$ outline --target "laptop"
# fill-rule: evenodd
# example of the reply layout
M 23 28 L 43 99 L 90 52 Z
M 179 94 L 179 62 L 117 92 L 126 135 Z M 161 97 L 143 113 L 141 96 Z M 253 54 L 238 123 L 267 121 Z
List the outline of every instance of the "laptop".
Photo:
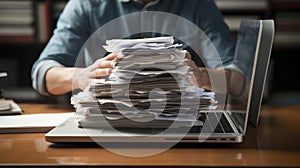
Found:
M 240 67 L 243 73 L 243 86 L 241 90 L 238 94 L 227 94 L 226 108 L 219 110 L 214 110 L 200 111 L 198 120 L 203 124 L 195 125 L 183 134 L 180 129 L 176 129 L 165 134 L 158 134 L 163 130 L 153 129 L 118 129 L 118 131 L 104 128 L 100 129 L 92 128 L 79 128 L 77 119 L 75 115 L 66 120 L 64 123 L 56 127 L 45 135 L 45 140 L 53 143 L 74 142 L 95 142 L 99 141 L 104 142 L 174 142 L 199 143 L 199 142 L 226 143 L 237 143 L 242 142 L 247 129 L 248 118 L 251 123 L 256 126 L 258 122 L 262 98 L 263 88 L 265 83 L 266 77 L 274 35 L 274 24 L 273 20 L 246 20 L 241 22 L 237 42 L 235 53 L 234 64 Z M 236 80 L 233 76 L 232 82 L 242 83 L 238 77 Z

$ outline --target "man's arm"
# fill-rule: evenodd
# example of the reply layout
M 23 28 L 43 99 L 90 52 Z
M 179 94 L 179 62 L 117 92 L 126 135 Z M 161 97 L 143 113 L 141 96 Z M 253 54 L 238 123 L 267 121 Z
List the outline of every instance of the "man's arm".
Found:
M 53 95 L 58 95 L 66 93 L 71 91 L 73 87 L 72 85 L 73 81 L 74 74 L 75 68 L 57 67 L 53 67 L 48 70 L 46 74 L 46 86 L 48 93 L 52 94 Z
M 209 51 L 202 53 L 203 61 L 206 62 L 205 66 L 211 68 L 220 68 L 225 67 L 230 64 L 231 64 L 234 59 L 234 50 L 235 44 L 231 33 L 230 32 L 228 27 L 224 21 L 222 14 L 216 5 L 214 1 L 210 0 L 205 1 L 198 1 L 200 6 L 197 14 L 200 20 L 198 25 L 211 41 L 218 53 L 218 58 L 211 58 L 214 57 L 216 52 L 214 51 Z M 211 60 L 208 63 L 207 60 Z
M 231 69 L 223 68 L 211 69 L 203 67 L 198 67 L 192 59 L 192 58 L 189 52 L 187 52 L 186 55 L 186 64 L 190 66 L 194 76 L 196 80 L 193 84 L 205 89 L 208 90 L 214 91 L 220 93 L 229 93 L 235 95 L 240 95 L 242 92 L 244 88 L 245 80 L 244 76 L 233 68 Z M 214 78 L 214 85 L 212 86 L 210 78 Z M 225 84 L 226 86 L 223 85 Z
M 240 72 L 233 70 L 223 68 L 213 69 L 209 69 L 202 67 L 196 69 L 194 73 L 197 80 L 198 86 L 208 90 L 211 90 L 220 93 L 228 93 L 232 95 L 239 95 L 243 92 L 245 83 L 245 79 L 243 75 Z M 211 77 L 215 78 L 216 81 L 213 86 L 212 85 L 210 81 Z M 224 75 L 225 76 L 225 80 L 226 88 L 224 85 L 224 81 L 217 81 L 219 79 L 224 79 Z
M 106 76 L 110 75 L 115 62 L 114 61 L 114 60 L 117 56 L 117 54 L 112 53 L 105 57 L 106 58 L 99 59 L 93 64 L 90 66 L 85 68 L 63 67 L 54 67 L 49 69 L 46 74 L 46 80 L 45 82 L 48 93 L 55 95 L 60 95 L 71 91 L 75 89 L 80 89 L 84 90 L 89 84 L 91 79 L 100 78 L 98 77 Z
M 37 61 L 34 64 L 32 70 L 32 81 L 33 87 L 37 90 L 42 94 L 53 94 L 47 90 L 56 90 L 52 89 L 52 85 L 63 93 L 71 89 L 70 84 L 71 72 L 71 68 L 63 69 L 63 67 L 74 67 L 77 56 L 82 46 L 88 37 L 89 35 L 88 21 L 86 13 L 89 8 L 88 1 L 70 0 L 66 6 L 57 23 L 57 27 L 55 30 L 53 35 Z M 60 67 L 59 72 L 57 69 L 51 70 L 54 67 Z M 58 85 L 62 85 L 62 88 L 57 88 Z M 49 75 L 46 80 L 46 74 Z M 64 79 L 65 76 L 69 79 Z

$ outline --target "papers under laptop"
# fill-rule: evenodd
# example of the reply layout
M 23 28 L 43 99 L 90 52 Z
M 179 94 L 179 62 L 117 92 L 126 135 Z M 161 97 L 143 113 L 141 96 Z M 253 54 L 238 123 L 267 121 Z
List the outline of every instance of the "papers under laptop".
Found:
M 128 75 L 135 67 L 138 71 L 145 59 L 141 59 L 134 64 L 126 67 L 126 61 L 132 61 L 131 54 L 136 51 L 127 48 L 122 54 L 129 57 L 124 57 L 125 62 L 116 63 L 115 75 L 109 76 L 115 83 L 107 83 L 100 80 L 93 83 L 90 88 L 93 94 L 90 101 L 83 101 L 79 103 L 78 97 L 73 97 L 73 102 L 78 102 L 77 107 L 96 107 L 87 109 L 81 108 L 82 111 L 73 116 L 61 125 L 48 132 L 45 136 L 47 141 L 54 142 L 90 142 L 94 141 L 111 142 L 146 142 L 163 142 L 172 142 L 180 140 L 182 142 L 242 142 L 244 136 L 246 132 L 248 117 L 249 114 L 253 121 L 257 122 L 259 114 L 259 108 L 252 107 L 260 107 L 262 96 L 262 92 L 272 45 L 274 33 L 274 23 L 270 20 L 260 20 L 258 21 L 243 21 L 240 27 L 233 65 L 240 66 L 244 76 L 244 84 L 243 91 L 237 95 L 227 95 L 226 109 L 220 110 L 214 110 L 217 102 L 214 93 L 203 90 L 190 87 L 185 88 L 186 100 L 190 106 L 185 109 L 184 115 L 174 115 L 178 109 L 178 102 L 173 102 L 164 106 L 167 112 L 162 115 L 157 115 L 162 113 L 159 109 L 161 104 L 158 100 L 161 92 L 165 93 L 168 92 L 167 96 L 176 99 L 177 88 L 173 85 L 169 75 L 158 73 L 160 71 L 149 68 L 138 74 L 132 75 L 135 77 L 133 82 L 137 83 L 145 79 L 145 75 L 152 75 L 152 78 L 147 78 L 149 85 L 144 85 L 140 87 L 133 85 L 131 98 L 133 98 L 131 102 L 124 103 L 124 99 L 121 101 L 114 99 L 114 102 L 108 101 L 108 98 L 121 97 L 122 83 L 128 79 L 119 77 Z M 159 47 L 145 44 L 141 45 L 138 55 L 150 53 L 153 56 L 153 53 L 146 48 L 156 47 L 155 49 L 163 51 L 162 53 L 173 52 L 172 57 L 162 57 L 158 55 L 154 55 L 165 60 L 161 60 L 161 66 L 166 62 L 166 67 L 170 70 L 174 70 L 185 87 L 187 70 L 180 61 L 184 60 L 183 54 L 176 50 L 177 46 L 167 37 L 163 37 L 164 43 Z M 158 113 L 147 113 L 148 117 L 139 125 L 135 124 L 128 126 L 128 119 L 135 120 L 140 123 L 142 116 L 146 113 L 134 113 L 130 107 L 136 103 L 140 106 L 142 101 L 146 102 L 140 108 L 146 109 L 153 106 Z M 150 103 L 142 99 L 145 90 L 155 83 L 155 79 L 160 79 L 162 84 L 162 89 L 150 93 L 149 97 L 154 97 L 156 101 Z M 106 46 L 106 49 L 113 51 L 125 45 L 123 44 L 112 47 Z M 112 129 L 104 127 L 100 123 L 108 123 L 113 125 Z M 185 117 L 197 118 L 196 121 L 188 122 Z M 84 97 L 89 100 L 89 95 L 85 95 L 81 92 L 80 98 Z M 92 124 L 95 127 L 88 125 L 94 118 L 96 125 Z M 164 134 L 159 134 L 165 131 L 167 126 L 172 127 Z M 91 101 L 95 97 L 99 97 L 98 101 Z M 200 109 L 195 113 L 189 112 L 195 109 Z M 178 122 L 177 118 L 181 119 L 184 123 Z M 100 107 L 101 115 L 96 109 Z M 253 94 L 253 90 L 261 92 Z M 109 42 L 116 44 L 117 40 Z M 113 93 L 106 88 L 108 88 L 115 91 Z M 195 106 L 197 100 L 201 102 Z M 165 122 L 168 117 L 170 122 Z M 117 82 L 118 86 L 114 89 L 115 85 Z M 174 128 L 174 122 L 177 123 Z M 264 75 L 256 75 L 262 73 Z

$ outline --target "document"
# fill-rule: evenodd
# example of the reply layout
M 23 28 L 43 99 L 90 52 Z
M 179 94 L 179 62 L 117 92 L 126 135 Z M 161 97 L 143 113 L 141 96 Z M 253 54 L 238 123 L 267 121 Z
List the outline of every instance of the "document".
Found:
M 35 114 L 26 114 L 22 115 L 6 116 L 0 116 L 0 133 L 19 133 L 38 132 L 45 133 L 49 131 L 56 126 L 60 125 L 62 123 L 72 115 L 74 114 L 74 112 L 71 112 L 67 113 L 55 113 Z
M 71 102 L 74 106 L 80 117 L 79 122 L 79 127 L 104 127 L 110 125 L 105 125 L 106 121 L 113 127 L 140 128 L 166 128 L 175 121 L 177 127 L 191 127 L 197 119 L 201 109 L 211 109 L 216 108 L 217 102 L 214 100 L 215 96 L 215 92 L 208 92 L 191 84 L 193 76 L 189 66 L 185 64 L 185 57 L 186 51 L 180 49 L 181 44 L 173 44 L 173 37 L 156 38 L 125 40 L 119 39 L 107 41 L 107 45 L 103 46 L 108 52 L 118 53 L 119 57 L 111 74 L 106 81 L 97 79 L 92 82 L 88 89 L 72 97 Z
M 157 38 L 153 38 L 135 39 L 118 39 L 108 40 L 106 41 L 106 45 L 103 46 L 106 51 L 110 52 L 114 52 L 124 48 L 129 48 L 137 44 L 144 43 L 156 43 L 169 44 L 173 44 L 174 42 L 174 38 L 172 37 L 155 37 Z

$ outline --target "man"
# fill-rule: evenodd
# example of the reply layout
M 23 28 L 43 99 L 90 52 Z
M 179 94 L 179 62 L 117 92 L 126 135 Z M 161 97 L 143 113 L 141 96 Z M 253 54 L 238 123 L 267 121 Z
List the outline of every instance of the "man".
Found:
M 103 58 L 99 59 L 92 64 L 82 68 L 75 68 L 75 63 L 81 48 L 91 34 L 105 24 L 114 19 L 127 14 L 143 11 L 158 11 L 170 13 L 183 17 L 189 20 L 199 27 L 209 38 L 216 48 L 220 56 L 223 65 L 226 67 L 232 62 L 234 53 L 234 43 L 228 28 L 224 22 L 221 13 L 217 8 L 213 0 L 70 0 L 66 6 L 58 21 L 54 34 L 39 58 L 35 63 L 32 70 L 33 87 L 42 94 L 59 95 L 69 92 L 75 89 L 84 89 L 88 84 L 89 79 L 97 78 L 110 75 L 113 65 L 113 61 L 117 56 L 117 54 L 110 54 Z M 210 89 L 210 85 L 207 77 L 207 70 L 204 68 L 198 68 L 195 63 L 191 60 L 191 56 L 187 56 L 188 59 L 187 64 L 191 66 L 194 71 L 197 78 L 199 86 Z M 219 69 L 215 73 L 226 74 L 226 78 L 229 76 L 231 71 L 218 67 L 215 68 Z M 75 70 L 77 75 L 74 78 Z

